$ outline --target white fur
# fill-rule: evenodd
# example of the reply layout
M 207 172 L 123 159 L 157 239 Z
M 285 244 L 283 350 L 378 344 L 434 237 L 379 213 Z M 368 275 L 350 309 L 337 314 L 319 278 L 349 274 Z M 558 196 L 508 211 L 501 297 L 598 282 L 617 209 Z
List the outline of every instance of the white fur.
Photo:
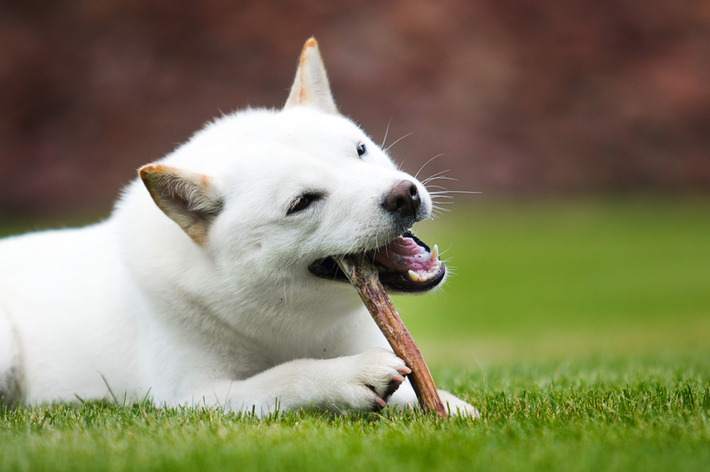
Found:
M 0 242 L 0 389 L 12 397 L 11 381 L 20 388 L 14 399 L 26 404 L 117 397 L 130 402 L 147 395 L 158 405 L 216 405 L 263 414 L 279 409 L 317 408 L 364 411 L 374 408 L 377 396 L 367 385 L 382 393 L 404 364 L 392 352 L 350 284 L 319 279 L 308 272 L 307 265 L 318 258 L 377 247 L 400 234 L 381 207 L 383 195 L 401 180 L 416 182 L 427 216 L 431 211 L 431 200 L 424 186 L 395 167 L 388 156 L 347 118 L 306 102 L 289 104 L 284 110 L 248 110 L 226 116 L 208 125 L 185 144 L 157 163 L 209 177 L 211 193 L 222 197 L 223 209 L 209 225 L 205 244 L 198 244 L 157 206 L 139 178 L 128 186 L 108 221 L 81 229 L 55 230 L 9 238 Z M 307 189 L 325 192 L 325 198 L 302 212 L 286 215 L 292 200 Z M 417 404 L 411 386 L 406 381 L 390 399 L 389 404 Z M 452 409 L 476 416 L 475 408 L 443 392 Z M 360 142 L 366 145 L 368 153 L 359 159 L 355 149 Z

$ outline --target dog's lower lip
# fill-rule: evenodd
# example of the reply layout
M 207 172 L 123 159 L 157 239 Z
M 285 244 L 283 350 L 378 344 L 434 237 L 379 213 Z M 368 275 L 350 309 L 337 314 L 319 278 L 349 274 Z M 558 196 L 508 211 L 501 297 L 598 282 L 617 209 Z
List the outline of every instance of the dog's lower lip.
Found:
M 381 283 L 387 288 L 397 292 L 408 293 L 417 293 L 433 289 L 442 281 L 446 273 L 445 265 L 440 261 L 437 245 L 432 249 L 408 231 L 386 245 L 366 252 L 378 269 Z M 310 272 L 318 277 L 329 280 L 347 282 L 346 276 L 339 268 L 334 255 L 313 262 L 308 268 Z

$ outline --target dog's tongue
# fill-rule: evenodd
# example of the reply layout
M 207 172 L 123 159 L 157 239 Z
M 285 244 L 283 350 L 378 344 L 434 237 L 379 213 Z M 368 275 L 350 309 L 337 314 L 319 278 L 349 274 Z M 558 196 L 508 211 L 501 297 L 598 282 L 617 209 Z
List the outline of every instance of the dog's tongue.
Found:
M 442 263 L 439 258 L 438 249 L 436 244 L 430 252 L 428 247 L 412 237 L 406 236 L 400 236 L 389 243 L 369 253 L 370 258 L 378 265 L 395 272 L 406 274 L 409 279 L 414 282 L 427 282 L 440 274 Z

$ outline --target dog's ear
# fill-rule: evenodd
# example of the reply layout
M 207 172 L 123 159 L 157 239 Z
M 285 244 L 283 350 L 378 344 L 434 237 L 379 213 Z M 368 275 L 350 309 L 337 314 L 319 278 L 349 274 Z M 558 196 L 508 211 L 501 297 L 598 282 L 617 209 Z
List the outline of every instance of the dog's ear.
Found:
M 138 173 L 156 204 L 165 214 L 178 224 L 195 243 L 201 246 L 206 242 L 209 228 L 215 217 L 221 212 L 223 203 L 209 177 L 204 175 L 164 165 L 147 165 L 140 168 Z
M 338 110 L 331 93 L 329 83 L 323 62 L 315 38 L 310 38 L 305 44 L 300 58 L 296 76 L 284 109 L 295 106 L 300 105 L 312 106 L 322 111 L 333 114 L 338 114 Z

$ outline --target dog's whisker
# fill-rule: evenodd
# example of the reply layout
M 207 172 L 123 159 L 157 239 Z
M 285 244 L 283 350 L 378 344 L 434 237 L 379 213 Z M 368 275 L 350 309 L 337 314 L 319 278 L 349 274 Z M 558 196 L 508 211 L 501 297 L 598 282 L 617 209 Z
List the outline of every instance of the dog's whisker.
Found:
M 441 213 L 442 212 L 447 212 L 451 211 L 450 209 L 439 206 L 439 204 L 437 204 L 437 206 L 432 209 L 432 212 L 436 211 L 437 212 Z
M 433 177 L 429 179 L 426 180 L 426 184 L 423 185 L 428 185 L 436 180 L 450 180 L 454 182 L 458 182 L 458 179 L 456 179 L 452 177 L 438 176 L 440 177 Z M 438 182 L 439 184 L 443 184 L 443 182 Z
M 411 132 L 403 136 L 396 140 L 384 150 L 386 153 L 396 144 L 407 137 L 413 134 L 413 132 Z
M 439 153 L 441 154 L 436 155 L 423 164 L 417 172 L 414 177 L 416 179 L 421 171 L 431 162 L 439 157 L 440 157 L 444 155 L 444 153 Z
M 392 116 L 390 116 L 390 118 L 388 122 L 383 140 L 381 146 L 380 144 L 380 148 L 384 148 L 384 146 L 386 142 L 392 119 Z
M 423 182 L 426 182 L 425 185 L 428 185 L 430 181 L 431 182 L 436 180 L 440 180 L 459 181 L 459 179 L 454 178 L 446 176 L 440 176 L 436 177 L 433 177 L 426 180 Z
M 457 181 L 459 180 L 451 177 L 440 175 L 438 176 L 434 175 L 436 176 L 432 176 L 424 181 L 426 186 L 427 185 L 431 183 L 431 182 L 439 180 L 440 181 L 446 180 L 451 181 Z M 438 182 L 439 184 L 443 184 L 443 182 Z
M 433 179 L 434 177 L 441 176 L 446 173 L 451 171 L 448 169 L 433 174 L 427 178 L 423 180 L 423 182 L 427 182 Z
M 442 251 L 440 249 L 440 255 L 443 255 L 447 253 L 452 247 L 450 244 L 446 249 Z M 449 259 L 445 260 L 443 261 L 447 263 L 449 262 Z
M 448 194 L 480 194 L 483 192 L 477 191 L 464 191 L 448 190 L 444 190 L 446 191 L 442 191 L 428 192 L 433 195 Z

